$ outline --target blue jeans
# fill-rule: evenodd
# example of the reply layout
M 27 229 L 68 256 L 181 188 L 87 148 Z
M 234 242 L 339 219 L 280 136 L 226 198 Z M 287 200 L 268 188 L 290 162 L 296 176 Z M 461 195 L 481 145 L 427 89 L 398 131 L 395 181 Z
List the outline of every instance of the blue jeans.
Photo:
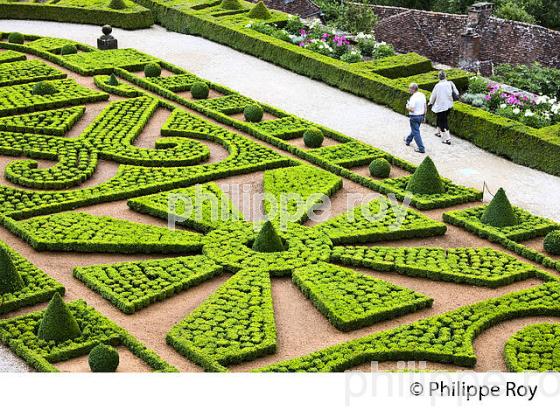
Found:
M 420 152 L 424 152 L 425 150 L 420 132 L 420 126 L 424 120 L 424 115 L 411 115 L 409 116 L 411 132 L 407 138 L 405 143 L 410 144 L 414 138 L 414 140 Z

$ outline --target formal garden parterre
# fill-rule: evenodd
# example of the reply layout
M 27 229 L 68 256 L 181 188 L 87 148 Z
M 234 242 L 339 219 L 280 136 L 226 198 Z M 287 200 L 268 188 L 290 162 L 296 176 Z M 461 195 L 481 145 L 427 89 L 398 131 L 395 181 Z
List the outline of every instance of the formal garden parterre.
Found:
M 153 371 L 174 371 L 189 362 L 207 371 L 227 371 L 239 364 L 266 371 L 342 371 L 370 360 L 425 360 L 475 368 L 474 337 L 492 325 L 518 317 L 560 314 L 558 266 L 522 252 L 523 260 L 489 242 L 486 247 L 472 246 L 465 231 L 458 234 L 463 247 L 425 246 L 448 237 L 447 225 L 433 216 L 445 211 L 444 222 L 459 224 L 500 244 L 555 234 L 559 225 L 511 206 L 502 191 L 491 204 L 476 208 L 444 209 L 482 200 L 482 194 L 441 177 L 429 156 L 418 167 L 381 150 L 198 77 L 184 69 L 135 50 L 98 51 L 68 40 L 22 36 L 22 42 L 0 41 L 0 59 L 0 154 L 11 158 L 4 171 L 7 182 L 0 187 L 0 215 L 6 238 L 21 244 L 36 261 L 52 252 L 81 253 L 85 262 L 90 254 L 126 254 L 124 261 L 73 266 L 71 288 L 78 295 L 89 287 L 88 300 L 62 300 L 64 286 L 6 245 L 0 247 L 1 314 L 10 313 L 0 319 L 0 340 L 37 371 L 57 371 L 60 363 L 89 355 L 91 371 L 115 371 L 119 352 L 112 347 L 128 349 Z M 292 287 L 303 295 L 293 303 L 306 303 L 319 313 L 334 336 L 341 334 L 346 341 L 298 358 L 297 349 L 288 361 L 277 359 L 279 343 L 289 343 L 291 335 L 277 322 L 276 283 Z M 511 370 L 547 370 L 555 367 L 554 351 L 533 357 L 534 340 L 558 333 L 554 328 L 541 328 L 515 335 L 505 348 L 505 362 Z M 414 286 L 420 282 L 457 287 L 458 292 L 491 292 L 493 299 L 462 303 L 460 308 L 433 315 L 433 303 L 447 303 Z M 181 309 L 172 325 L 150 324 L 159 342 L 166 341 L 167 349 L 131 325 L 147 311 L 161 312 L 198 294 L 209 283 L 216 283 L 192 309 Z M 396 79 L 423 75 L 428 85 L 432 74 L 422 75 L 425 61 L 416 56 L 359 62 L 361 73 L 378 71 Z M 245 212 L 220 180 L 245 181 L 249 178 L 251 188 L 262 194 L 263 221 Z M 351 185 L 374 196 L 344 206 L 318 224 L 313 220 L 325 202 L 339 203 Z M 117 171 L 98 183 L 81 186 L 97 175 L 105 162 L 118 164 Z M 241 23 L 243 13 L 225 14 L 214 6 L 213 18 Z M 152 137 L 153 146 L 137 145 L 154 123 L 160 134 Z M 47 77 L 59 67 L 70 73 L 63 79 Z M 117 218 L 110 212 L 111 205 L 128 205 Z M 104 106 L 83 124 L 93 104 Z M 51 301 L 24 314 L 14 310 Z M 402 317 L 408 324 L 391 328 L 391 320 Z M 69 139 L 66 133 L 82 123 L 81 132 Z M 371 164 L 369 176 L 359 172 L 357 168 Z M 558 241 L 551 235 L 546 249 L 554 249 Z M 172 220 L 181 228 L 170 229 L 163 224 Z M 76 53 L 62 53 L 64 46 L 74 46 Z M 90 303 L 103 306 L 103 316 Z M 90 212 L 97 206 L 105 213 Z

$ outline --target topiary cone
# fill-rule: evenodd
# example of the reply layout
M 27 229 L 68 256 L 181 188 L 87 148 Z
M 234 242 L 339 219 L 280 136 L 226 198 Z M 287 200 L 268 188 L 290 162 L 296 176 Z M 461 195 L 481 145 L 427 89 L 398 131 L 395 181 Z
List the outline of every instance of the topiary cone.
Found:
M 271 13 L 263 2 L 264 1 L 259 1 L 250 11 L 248 14 L 249 17 L 257 19 L 266 20 L 271 18 Z
M 12 260 L 8 252 L 4 247 L 0 247 L 0 294 L 14 293 L 16 291 L 22 289 L 25 285 L 22 279 L 14 265 Z
M 118 86 L 119 84 L 119 82 L 115 74 L 113 73 L 112 73 L 109 78 L 107 82 L 108 85 L 114 86 Z
M 445 190 L 440 176 L 435 165 L 428 155 L 422 162 L 415 171 L 408 183 L 406 189 L 407 190 L 415 194 L 436 194 L 443 193 Z
M 240 1 L 238 0 L 222 0 L 221 5 L 221 6 L 223 9 L 232 10 L 239 10 L 243 8 L 243 7 Z
M 278 235 L 274 227 L 270 221 L 267 221 L 262 227 L 256 239 L 253 244 L 252 249 L 258 252 L 280 252 L 285 250 L 281 239 Z
M 40 323 L 37 336 L 45 340 L 52 340 L 58 343 L 75 338 L 81 335 L 81 332 L 77 322 L 63 300 L 59 293 L 55 293 L 43 315 L 43 317 Z
M 480 220 L 485 224 L 497 227 L 501 227 L 510 226 L 518 224 L 517 218 L 504 190 L 500 188 L 492 200 L 485 209 L 485 210 Z

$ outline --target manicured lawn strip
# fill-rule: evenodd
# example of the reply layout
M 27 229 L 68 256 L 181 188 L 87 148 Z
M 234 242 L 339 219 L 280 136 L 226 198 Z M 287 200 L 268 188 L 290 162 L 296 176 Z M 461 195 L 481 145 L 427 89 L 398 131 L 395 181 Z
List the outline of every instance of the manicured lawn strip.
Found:
M 524 263 L 507 254 L 488 248 L 430 248 L 426 247 L 412 248 L 346 246 L 334 248 L 331 260 L 346 265 L 364 267 L 380 271 L 397 272 L 408 276 L 423 277 L 433 280 L 440 280 L 489 287 L 499 287 L 532 277 L 536 277 L 546 280 L 554 280 L 555 276 Z
M 335 245 L 350 244 L 424 237 L 443 235 L 446 231 L 446 225 L 430 219 L 418 212 L 392 202 L 382 197 L 356 207 L 346 212 L 317 225 L 313 229 L 320 231 L 330 237 Z
M 89 0 L 62 0 L 58 2 L 32 3 L 4 1 L 0 1 L 0 18 L 7 19 L 40 20 L 85 24 L 101 25 L 105 24 L 126 29 L 137 29 L 150 27 L 154 21 L 150 11 L 130 1 L 125 0 L 127 8 L 120 10 L 108 8 L 110 1 L 100 0 L 93 1 Z
M 476 359 L 473 341 L 480 333 L 492 326 L 507 320 L 530 316 L 544 316 L 549 315 L 560 316 L 560 281 L 551 281 L 541 285 L 463 307 L 450 312 L 428 318 L 406 325 L 329 347 L 304 356 L 274 364 L 257 370 L 267 372 L 340 372 L 370 361 L 422 360 L 453 364 L 466 367 L 475 367 Z
M 242 221 L 244 218 L 240 211 L 235 208 L 228 196 L 223 193 L 216 183 L 209 183 L 202 185 L 198 184 L 192 187 L 178 189 L 132 199 L 128 201 L 128 206 L 133 210 L 167 220 L 173 215 L 177 224 L 204 232 L 217 228 L 223 223 L 234 221 Z
M 516 372 L 556 372 L 560 371 L 560 325 L 556 324 L 543 323 L 527 326 L 514 334 L 507 342 L 504 349 L 504 354 L 506 365 L 509 371 Z
M 193 232 L 168 230 L 168 228 L 136 223 L 125 220 L 93 215 L 77 212 L 67 212 L 37 217 L 16 222 L 14 227 L 16 233 L 38 251 L 110 252 L 115 253 L 186 253 L 199 251 L 202 246 L 202 236 Z
M 55 293 L 64 294 L 65 289 L 63 285 L 53 279 L 4 243 L 0 242 L 0 246 L 7 252 L 19 275 L 23 281 L 24 287 L 16 292 L 0 294 L 0 315 L 23 307 L 30 306 L 43 302 L 49 301 Z
M 195 286 L 213 277 L 222 273 L 222 268 L 207 258 L 201 255 L 165 259 L 162 259 L 80 267 L 74 268 L 73 275 L 125 313 L 130 314 L 159 301 L 165 300 L 182 291 Z
M 342 331 L 350 331 L 382 321 L 392 319 L 431 306 L 433 301 L 432 299 L 414 291 L 390 283 L 352 270 L 325 263 L 319 263 L 295 269 L 291 279 L 301 291 L 336 328 Z
M 444 222 L 460 227 L 492 242 L 497 243 L 525 258 L 541 264 L 546 267 L 555 269 L 560 271 L 560 262 L 550 257 L 543 253 L 524 245 L 520 242 L 534 238 L 543 237 L 549 232 L 560 228 L 559 224 L 551 220 L 534 215 L 518 207 L 513 207 L 515 214 L 520 222 L 519 224 L 502 228 L 498 228 L 488 225 L 483 224 L 480 219 L 487 205 L 477 207 L 462 210 L 454 211 L 450 211 L 443 214 L 443 218 Z
M 43 316 L 43 311 L 34 312 L 21 316 L 0 321 L 0 341 L 5 344 L 16 354 L 37 370 L 43 372 L 58 372 L 57 368 L 52 364 L 74 358 L 87 355 L 92 348 L 101 343 L 117 346 L 121 345 L 126 347 L 155 371 L 172 372 L 177 370 L 164 361 L 154 352 L 148 349 L 139 341 L 125 330 L 119 327 L 81 300 L 77 300 L 67 305 L 78 323 L 82 333 L 79 337 L 60 343 L 40 339 L 35 333 L 38 326 Z
M 176 350 L 208 371 L 227 371 L 226 365 L 252 360 L 259 357 L 275 353 L 276 349 L 276 331 L 269 273 L 263 270 L 243 269 L 227 281 L 214 293 L 185 318 L 174 326 L 167 335 L 166 340 Z

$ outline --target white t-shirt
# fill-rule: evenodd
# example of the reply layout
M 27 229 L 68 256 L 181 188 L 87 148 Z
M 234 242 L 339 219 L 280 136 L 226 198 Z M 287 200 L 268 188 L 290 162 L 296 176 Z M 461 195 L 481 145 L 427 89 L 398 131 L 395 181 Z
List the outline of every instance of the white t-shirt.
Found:
M 426 111 L 426 97 L 422 92 L 416 91 L 410 98 L 407 103 L 406 108 L 409 109 L 413 109 L 409 113 L 409 115 L 424 115 Z
M 433 90 L 430 98 L 431 110 L 435 113 L 446 111 L 452 108 L 454 103 L 453 98 L 453 91 L 458 95 L 458 91 L 454 83 L 447 80 L 442 80 L 436 84 Z

